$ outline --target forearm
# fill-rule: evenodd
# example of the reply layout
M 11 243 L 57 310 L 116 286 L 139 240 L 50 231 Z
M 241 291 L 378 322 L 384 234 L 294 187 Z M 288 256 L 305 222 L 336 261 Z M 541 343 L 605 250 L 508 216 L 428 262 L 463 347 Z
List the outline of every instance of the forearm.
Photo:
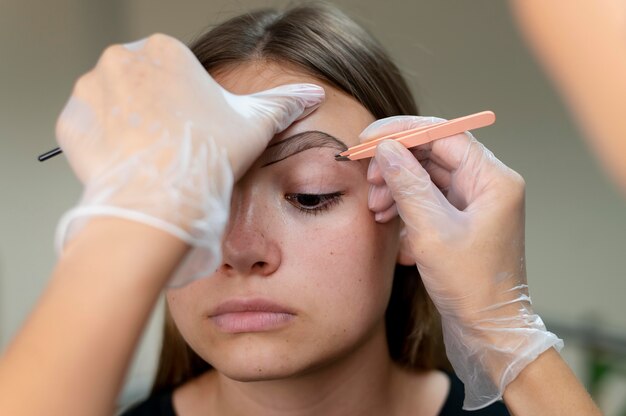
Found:
M 112 414 L 115 402 L 135 346 L 162 287 L 187 250 L 187 246 L 176 238 L 156 229 L 141 224 L 111 218 L 93 220 L 65 250 L 40 301 L 2 358 L 0 366 L 0 414 L 29 415 L 99 415 Z
M 511 4 L 521 28 L 530 45 L 570 106 L 594 148 L 610 172 L 614 174 L 622 187 L 626 191 L 626 165 L 622 162 L 626 150 L 626 120 L 623 116 L 623 109 L 626 105 L 626 53 L 623 47 L 626 28 L 623 16 L 626 11 L 623 2 L 614 1 L 574 2 L 567 1 L 513 0 Z
M 550 348 L 524 369 L 506 388 L 504 392 L 504 401 L 511 414 L 517 416 L 565 415 L 570 416 L 582 415 L 589 416 L 602 414 L 595 405 L 587 392 L 555 349 Z

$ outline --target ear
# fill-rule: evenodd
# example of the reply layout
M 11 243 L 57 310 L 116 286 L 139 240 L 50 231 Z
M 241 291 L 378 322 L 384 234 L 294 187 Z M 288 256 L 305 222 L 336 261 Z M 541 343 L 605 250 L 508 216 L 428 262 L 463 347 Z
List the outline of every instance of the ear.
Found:
M 396 262 L 401 265 L 406 266 L 412 266 L 416 264 L 416 263 L 411 250 L 409 241 L 408 239 L 406 227 L 403 221 L 400 221 L 400 227 L 399 234 L 400 232 L 399 247 Z

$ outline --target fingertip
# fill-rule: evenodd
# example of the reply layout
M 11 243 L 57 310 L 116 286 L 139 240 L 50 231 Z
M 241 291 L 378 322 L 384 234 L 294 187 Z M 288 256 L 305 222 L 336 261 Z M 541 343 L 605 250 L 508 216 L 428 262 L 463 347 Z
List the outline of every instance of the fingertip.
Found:
M 246 97 L 253 100 L 253 106 L 263 109 L 257 113 L 263 117 L 268 117 L 274 122 L 274 133 L 278 133 L 294 122 L 308 116 L 318 108 L 324 100 L 325 96 L 324 88 L 314 84 L 304 84 L 289 84 L 283 85 L 264 91 L 252 94 Z
M 317 103 L 321 102 L 325 97 L 325 92 L 324 88 L 320 86 L 315 84 L 304 83 L 302 84 L 290 84 L 278 87 L 273 92 L 281 92 L 285 95 L 303 99 L 306 101 L 305 102 Z
M 122 46 L 128 50 L 134 52 L 136 52 L 142 49 L 145 45 L 147 41 L 147 37 L 139 40 L 123 44 Z
M 295 120 L 296 121 L 303 119 L 308 116 L 316 110 L 318 109 L 322 102 L 323 101 L 318 101 L 320 102 L 308 103 L 305 102 L 303 111 L 302 112 Z
M 381 180 L 380 169 L 378 163 L 374 157 L 370 161 L 368 168 L 367 175 L 366 177 L 369 183 L 370 182 L 375 183 L 377 179 Z
M 302 102 L 303 106 L 303 111 L 295 120 L 300 120 L 308 116 L 316 110 L 322 104 L 325 99 L 325 92 L 324 88 L 315 84 L 294 84 L 290 86 L 289 91 L 293 96 Z
M 250 96 L 253 97 L 267 99 L 294 99 L 308 105 L 312 105 L 317 104 L 323 101 L 325 97 L 325 92 L 324 88 L 315 84 L 301 83 L 303 84 L 288 84 L 282 85 L 263 91 L 251 94 Z
M 386 185 L 375 185 L 370 187 L 368 194 L 368 208 L 374 212 L 378 212 L 387 210 L 394 202 L 393 198 L 389 189 Z
M 300 83 L 298 84 L 290 84 L 286 85 L 287 88 L 291 88 L 294 92 L 300 93 L 308 95 L 316 95 L 321 97 L 325 97 L 325 91 L 323 87 L 316 84 L 310 83 Z
M 398 215 L 397 205 L 394 203 L 393 205 L 386 210 L 381 212 L 376 212 L 374 216 L 375 221 L 379 223 L 387 223 Z

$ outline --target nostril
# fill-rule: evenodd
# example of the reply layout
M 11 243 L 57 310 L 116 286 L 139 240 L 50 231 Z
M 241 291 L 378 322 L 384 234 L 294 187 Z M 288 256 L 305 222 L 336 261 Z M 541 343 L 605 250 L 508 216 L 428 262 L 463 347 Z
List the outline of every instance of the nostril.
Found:
M 217 270 L 222 269 L 224 271 L 229 272 L 233 270 L 233 266 L 232 266 L 228 264 L 222 264 L 222 266 Z
M 252 267 L 253 270 L 262 270 L 266 268 L 268 263 L 261 261 L 258 262 L 254 263 Z

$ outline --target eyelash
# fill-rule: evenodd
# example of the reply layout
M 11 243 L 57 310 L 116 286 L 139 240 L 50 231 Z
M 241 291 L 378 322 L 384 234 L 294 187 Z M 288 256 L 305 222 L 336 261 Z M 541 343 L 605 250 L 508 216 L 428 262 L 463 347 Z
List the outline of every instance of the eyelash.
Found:
M 295 207 L 304 213 L 316 215 L 331 208 L 333 206 L 341 202 L 341 197 L 345 194 L 342 192 L 332 192 L 334 193 L 322 194 L 316 194 L 294 193 L 285 195 L 285 199 Z M 308 206 L 297 200 L 301 198 L 316 198 L 320 201 L 316 204 L 308 205 L 309 209 L 305 207 Z

